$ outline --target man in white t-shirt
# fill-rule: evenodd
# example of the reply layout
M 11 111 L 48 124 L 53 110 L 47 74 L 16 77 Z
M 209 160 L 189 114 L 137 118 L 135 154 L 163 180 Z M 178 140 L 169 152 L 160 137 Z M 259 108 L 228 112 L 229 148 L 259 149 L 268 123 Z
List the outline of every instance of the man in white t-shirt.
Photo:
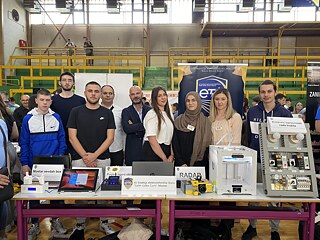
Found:
M 122 128 L 121 119 L 122 108 L 116 105 L 114 105 L 114 101 L 115 95 L 114 88 L 110 85 L 105 85 L 102 87 L 102 91 L 101 100 L 102 100 L 101 105 L 102 106 L 109 109 L 113 112 L 116 126 L 114 137 L 114 141 L 110 146 L 109 148 L 111 161 L 111 166 L 123 166 L 124 160 L 124 153 L 123 149 L 124 149 L 125 134 Z

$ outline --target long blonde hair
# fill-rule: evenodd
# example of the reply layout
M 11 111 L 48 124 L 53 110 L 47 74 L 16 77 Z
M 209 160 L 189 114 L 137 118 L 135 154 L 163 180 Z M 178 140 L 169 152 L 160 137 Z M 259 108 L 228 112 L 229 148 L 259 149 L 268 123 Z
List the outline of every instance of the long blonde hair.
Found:
M 235 111 L 233 108 L 232 101 L 230 93 L 227 89 L 221 88 L 220 88 L 213 93 L 210 104 L 210 111 L 209 118 L 211 122 L 214 122 L 216 118 L 217 114 L 217 108 L 216 108 L 214 100 L 217 95 L 222 93 L 223 94 L 227 97 L 227 108 L 225 114 L 225 119 L 228 120 L 234 115 Z

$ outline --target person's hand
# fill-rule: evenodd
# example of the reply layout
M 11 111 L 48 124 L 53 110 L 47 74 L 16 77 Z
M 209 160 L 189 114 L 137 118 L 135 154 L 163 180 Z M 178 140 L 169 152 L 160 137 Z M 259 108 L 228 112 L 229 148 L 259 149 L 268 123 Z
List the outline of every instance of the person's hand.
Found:
M 167 160 L 169 162 L 173 162 L 174 160 L 174 156 L 172 155 L 170 155 Z
M 97 165 L 97 160 L 96 162 L 97 157 L 95 153 L 93 153 L 87 152 L 85 156 L 83 158 L 84 163 L 85 161 L 86 166 L 91 167 L 96 167 Z
M 22 173 L 25 177 L 27 172 L 28 172 L 30 176 L 31 174 L 31 170 L 29 166 L 28 165 L 24 165 L 23 167 L 22 165 Z
M 0 174 L 0 189 L 4 188 L 4 186 L 8 185 L 10 181 L 9 182 L 9 177 L 5 175 Z
M 129 125 L 130 124 L 132 124 L 134 123 L 130 120 L 128 120 Z
M 180 167 L 188 167 L 188 165 L 186 164 L 184 164 Z

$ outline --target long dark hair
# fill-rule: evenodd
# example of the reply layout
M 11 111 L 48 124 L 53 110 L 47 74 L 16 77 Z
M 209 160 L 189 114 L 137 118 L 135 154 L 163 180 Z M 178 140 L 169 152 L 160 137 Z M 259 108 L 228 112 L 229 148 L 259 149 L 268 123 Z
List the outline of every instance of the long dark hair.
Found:
M 157 103 L 157 97 L 160 90 L 163 90 L 167 96 L 167 93 L 165 89 L 163 87 L 159 86 L 158 87 L 154 87 L 152 90 L 151 97 L 151 103 L 154 110 L 157 116 L 158 122 L 158 132 L 160 131 L 161 125 L 161 120 L 165 121 L 165 120 Z M 164 111 L 165 111 L 168 117 L 172 123 L 173 124 L 174 124 L 173 119 L 172 119 L 169 105 L 168 100 L 164 107 Z

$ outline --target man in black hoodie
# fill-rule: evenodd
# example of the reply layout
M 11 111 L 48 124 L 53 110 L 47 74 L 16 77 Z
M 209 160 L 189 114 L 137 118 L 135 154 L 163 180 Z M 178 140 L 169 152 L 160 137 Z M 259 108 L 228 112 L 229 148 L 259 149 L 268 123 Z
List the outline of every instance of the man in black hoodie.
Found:
M 269 80 L 266 80 L 260 84 L 258 89 L 261 101 L 255 106 L 249 109 L 247 116 L 247 130 L 248 146 L 252 149 L 256 150 L 258 158 L 257 161 L 257 170 L 258 168 L 257 177 L 257 181 L 262 183 L 262 175 L 260 154 L 258 129 L 257 124 L 267 122 L 267 117 L 292 117 L 291 113 L 274 100 L 277 93 L 277 88 L 273 81 Z M 250 240 L 257 235 L 256 226 L 257 219 L 252 219 L 249 226 L 246 231 L 242 236 L 242 240 Z M 280 223 L 280 220 L 270 220 L 271 234 L 271 240 L 279 240 L 280 238 L 278 231 Z M 277 206 L 277 203 L 269 203 L 269 206 Z M 248 205 L 258 205 L 258 203 L 251 203 Z

